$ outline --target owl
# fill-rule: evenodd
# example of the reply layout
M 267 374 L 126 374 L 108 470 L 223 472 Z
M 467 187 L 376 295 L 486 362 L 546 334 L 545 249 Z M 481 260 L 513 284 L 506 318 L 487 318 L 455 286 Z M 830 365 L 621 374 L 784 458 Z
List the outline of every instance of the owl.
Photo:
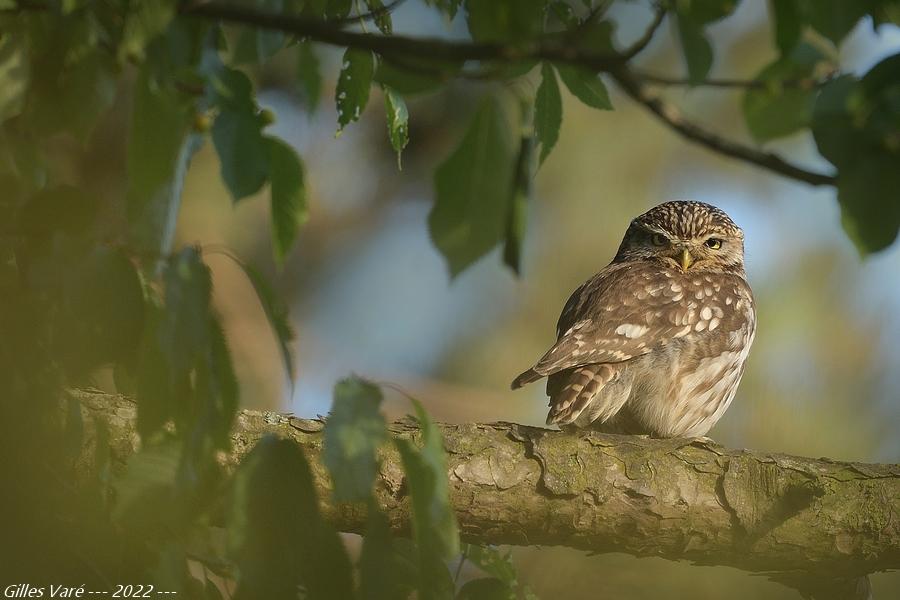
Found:
M 726 411 L 738 387 L 755 333 L 756 317 L 752 293 L 744 269 L 743 231 L 722 210 L 701 202 L 671 200 L 633 219 L 612 262 L 582 285 L 570 296 L 557 323 L 557 341 L 535 364 L 512 382 L 512 390 L 546 376 L 550 408 L 546 423 L 567 427 L 592 428 L 611 433 L 648 434 L 654 437 L 703 437 Z

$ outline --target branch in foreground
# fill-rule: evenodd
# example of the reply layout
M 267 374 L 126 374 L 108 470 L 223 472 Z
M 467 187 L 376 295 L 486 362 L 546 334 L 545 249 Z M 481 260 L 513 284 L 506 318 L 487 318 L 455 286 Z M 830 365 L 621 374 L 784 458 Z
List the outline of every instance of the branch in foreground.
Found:
M 617 67 L 608 72 L 627 95 L 650 111 L 666 125 L 684 137 L 721 154 L 754 164 L 767 170 L 813 185 L 836 185 L 836 176 L 809 171 L 786 161 L 776 154 L 762 151 L 729 140 L 707 130 L 684 118 L 678 108 L 651 92 L 629 71 L 623 67 Z
M 824 578 L 854 578 L 875 571 L 900 568 L 900 465 L 861 464 L 730 449 L 697 440 L 661 440 L 587 432 L 577 435 L 506 423 L 441 425 L 447 451 L 451 498 L 464 540 L 479 544 L 560 545 L 595 552 L 621 551 L 638 556 L 656 556 L 710 565 L 727 565 L 784 579 L 810 572 Z M 330 484 L 321 459 L 323 422 L 268 412 L 242 411 L 233 434 L 233 452 L 222 460 L 232 470 L 260 438 L 271 433 L 297 441 L 311 461 L 320 498 L 330 497 Z M 135 404 L 124 397 L 77 391 L 90 423 L 96 418 L 108 421 L 114 464 L 122 464 L 136 448 Z M 399 457 L 392 445 L 386 445 L 377 485 L 378 499 L 396 532 L 408 532 L 410 508 Z M 362 532 L 365 524 L 364 507 L 324 505 L 323 510 L 341 531 Z M 392 425 L 393 435 L 415 438 L 419 433 L 415 423 L 401 422 Z M 85 453 L 93 452 L 89 435 Z

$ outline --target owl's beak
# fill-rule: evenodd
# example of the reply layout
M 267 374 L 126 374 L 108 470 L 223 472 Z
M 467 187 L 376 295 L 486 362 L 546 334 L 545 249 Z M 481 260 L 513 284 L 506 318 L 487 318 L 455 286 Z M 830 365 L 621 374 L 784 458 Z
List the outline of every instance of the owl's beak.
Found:
M 682 267 L 683 271 L 687 271 L 693 263 L 694 259 L 690 252 L 688 248 L 683 248 L 679 257 L 680 263 Z

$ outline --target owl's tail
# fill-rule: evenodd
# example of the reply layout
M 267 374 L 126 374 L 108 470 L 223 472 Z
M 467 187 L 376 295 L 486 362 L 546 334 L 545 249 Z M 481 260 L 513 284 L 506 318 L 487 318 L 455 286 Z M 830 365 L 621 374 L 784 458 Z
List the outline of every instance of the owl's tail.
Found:
M 514 379 L 511 385 L 511 389 L 514 390 L 519 388 L 526 384 L 536 381 L 544 377 L 545 376 L 537 372 L 532 368 L 522 373 Z

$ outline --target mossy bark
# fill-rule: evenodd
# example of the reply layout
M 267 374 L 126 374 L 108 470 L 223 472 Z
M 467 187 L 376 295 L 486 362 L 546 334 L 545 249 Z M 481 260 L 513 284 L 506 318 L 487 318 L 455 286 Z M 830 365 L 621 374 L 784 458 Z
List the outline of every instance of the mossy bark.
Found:
M 900 568 L 900 465 L 862 464 L 725 448 L 709 441 L 684 439 L 661 440 L 586 432 L 575 434 L 507 423 L 440 425 L 447 451 L 451 498 L 464 541 L 483 544 L 561 545 L 593 552 L 618 551 L 640 556 L 657 556 L 781 575 L 817 573 L 830 578 L 853 578 L 880 570 Z M 365 517 L 363 507 L 328 504 L 330 481 L 320 460 L 324 422 L 269 412 L 242 411 L 235 422 L 232 452 L 220 458 L 227 469 L 232 469 L 262 436 L 272 434 L 292 439 L 303 448 L 311 462 L 325 512 L 340 531 L 361 532 Z M 109 429 L 114 469 L 140 446 L 134 427 L 135 404 L 126 397 L 77 391 L 86 415 L 85 457 L 93 455 L 93 423 L 104 421 Z M 409 527 L 409 505 L 398 455 L 391 444 L 384 446 L 376 496 L 396 530 L 402 532 Z M 392 423 L 392 435 L 414 438 L 419 434 L 414 421 Z

